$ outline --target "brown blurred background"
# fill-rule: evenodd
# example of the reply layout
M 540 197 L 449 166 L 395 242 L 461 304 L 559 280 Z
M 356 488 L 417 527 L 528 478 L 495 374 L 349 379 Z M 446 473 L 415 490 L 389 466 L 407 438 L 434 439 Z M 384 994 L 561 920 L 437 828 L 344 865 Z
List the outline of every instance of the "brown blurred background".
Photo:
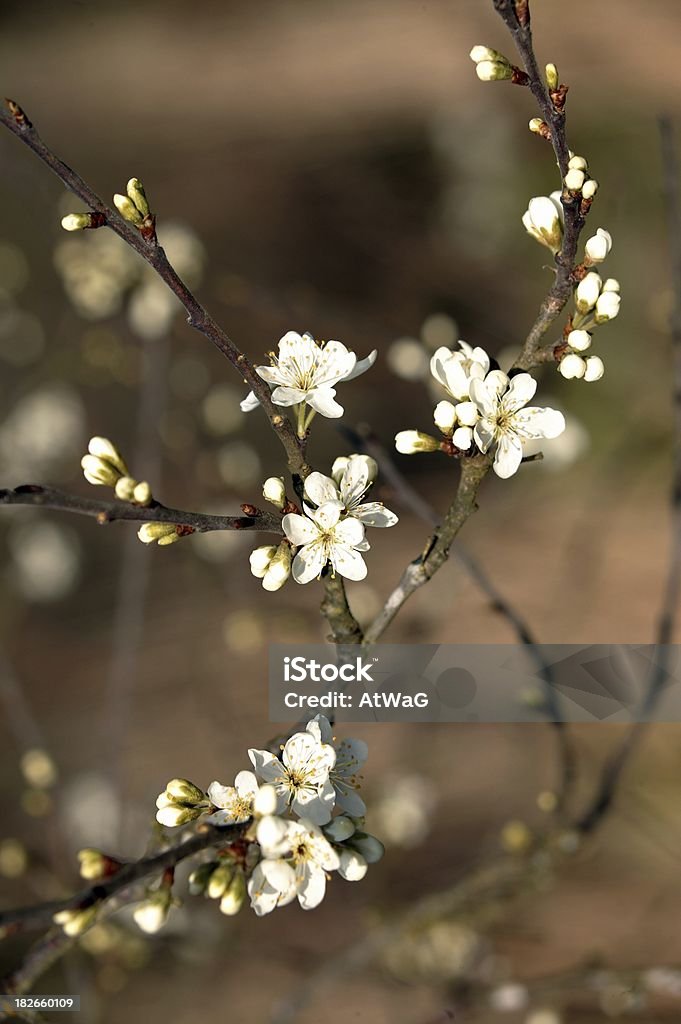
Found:
M 105 197 L 140 175 L 178 259 L 205 304 L 256 361 L 290 328 L 341 339 L 361 357 L 378 347 L 379 365 L 339 394 L 350 424 L 369 423 L 388 446 L 398 428 L 430 429 L 433 399 L 419 373 L 429 346 L 451 334 L 506 358 L 522 340 L 550 279 L 547 256 L 520 227 L 528 199 L 557 187 L 551 152 L 525 126 L 535 111 L 524 90 L 478 83 L 467 51 L 479 41 L 512 53 L 502 24 L 484 0 L 311 0 L 7 3 L 0 16 L 2 87 L 25 108 L 47 141 Z M 366 783 L 370 829 L 395 835 L 384 862 L 358 887 L 334 881 L 323 907 L 311 916 L 291 907 L 259 922 L 246 910 L 234 922 L 191 898 L 158 940 L 143 942 L 129 923 L 70 958 L 41 983 L 46 991 L 82 991 L 89 1021 L 266 1021 L 316 971 L 327 973 L 295 1020 L 425 1024 L 449 1006 L 465 978 L 466 940 L 495 985 L 561 973 L 596 957 L 620 968 L 679 963 L 679 729 L 652 727 L 623 779 L 618 802 L 599 835 L 548 890 L 519 905 L 484 937 L 447 931 L 437 954 L 412 950 L 372 970 L 344 972 L 337 958 L 380 921 L 495 854 L 503 825 L 515 817 L 539 827 L 536 794 L 556 784 L 555 748 L 546 726 L 391 727 L 361 728 L 371 747 Z M 245 747 L 268 739 L 265 668 L 269 640 L 323 638 L 313 585 L 266 596 L 248 570 L 249 537 L 191 538 L 169 549 L 143 549 L 130 528 L 18 509 L 2 513 L 0 792 L 3 806 L 0 894 L 4 905 L 56 896 L 76 885 L 75 851 L 87 843 L 132 858 L 143 851 L 155 797 L 170 776 L 227 781 L 246 764 Z M 595 349 L 607 366 L 601 383 L 565 382 L 549 369 L 539 385 L 542 401 L 564 408 L 572 425 L 568 443 L 508 481 L 489 480 L 462 539 L 545 642 L 651 642 L 668 555 L 671 420 L 670 349 L 666 326 L 671 298 L 656 119 L 664 111 L 681 118 L 680 9 L 677 0 L 602 0 L 598 5 L 536 0 L 534 22 L 539 61 L 553 60 L 569 85 L 569 145 L 587 156 L 600 187 L 589 225 L 611 230 L 615 244 L 605 269 L 622 284 L 623 314 L 598 332 Z M 66 238 L 58 219 L 77 206 L 42 165 L 11 137 L 2 135 L 0 241 L 0 486 L 39 481 L 88 494 L 78 462 L 92 433 L 111 437 L 166 504 L 228 513 L 259 497 L 263 477 L 284 467 L 262 416 L 237 411 L 244 389 L 227 363 L 183 323 L 136 261 L 107 237 Z M 385 640 L 505 642 L 514 635 L 454 561 L 407 606 Z M 359 618 L 368 622 L 427 531 L 386 489 L 381 495 L 403 518 L 392 534 L 373 534 L 368 582 L 348 588 Z M 455 479 L 447 460 L 422 456 L 398 464 L 427 499 L 444 510 Z M 578 732 L 581 795 L 587 798 L 605 753 L 623 736 L 619 727 L 603 725 Z M 309 454 L 320 470 L 349 448 L 332 421 L 316 421 Z M 577 985 L 577 994 L 532 996 L 530 1006 L 563 1007 L 566 1022 L 604 1019 Z M 60 778 L 46 790 L 23 760 L 28 748 L 48 749 Z M 482 998 L 461 1019 L 522 1021 L 528 1009 L 499 1015 Z M 635 1020 L 679 1020 L 672 1009 L 638 1007 Z M 1 975 L 21 950 L 6 943 Z

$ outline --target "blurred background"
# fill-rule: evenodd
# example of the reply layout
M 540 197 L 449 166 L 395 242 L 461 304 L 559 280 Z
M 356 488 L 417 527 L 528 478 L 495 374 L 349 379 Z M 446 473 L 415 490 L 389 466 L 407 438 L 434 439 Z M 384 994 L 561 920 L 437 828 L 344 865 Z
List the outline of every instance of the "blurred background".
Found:
M 388 447 L 398 428 L 430 429 L 434 396 L 426 368 L 433 348 L 464 338 L 510 365 L 551 279 L 548 255 L 520 227 L 528 199 L 558 186 L 550 149 L 526 128 L 535 110 L 525 90 L 478 82 L 467 52 L 479 42 L 513 53 L 490 0 L 309 0 L 112 2 L 5 0 L 0 18 L 1 87 L 24 107 L 48 143 L 106 198 L 135 174 L 144 181 L 171 259 L 238 344 L 257 362 L 289 328 L 341 340 L 361 357 L 378 348 L 378 366 L 340 393 L 350 425 L 368 424 Z M 459 1020 L 586 1024 L 623 1013 L 644 1021 L 679 1020 L 681 975 L 660 968 L 681 963 L 679 885 L 681 732 L 674 726 L 650 727 L 623 777 L 616 804 L 598 834 L 564 868 L 509 905 L 495 893 L 457 915 L 432 912 L 418 928 L 394 928 L 373 957 L 366 946 L 378 928 L 510 847 L 523 855 L 515 822 L 541 829 L 558 772 L 553 732 L 545 726 L 381 726 L 356 729 L 371 745 L 365 783 L 370 829 L 386 841 L 387 858 L 357 887 L 334 880 L 323 906 L 311 916 L 293 906 L 259 921 L 248 910 L 232 921 L 190 897 L 156 940 L 143 939 L 127 915 L 98 930 L 39 984 L 46 992 L 82 992 L 88 1022 L 225 1020 L 429 1024 L 456 1006 Z M 168 549 L 142 547 L 133 528 L 15 507 L 0 516 L 0 901 L 5 906 L 64 895 L 78 885 L 75 852 L 86 844 L 126 857 L 140 856 L 149 837 L 154 799 L 171 776 L 228 782 L 247 763 L 245 747 L 267 741 L 266 658 L 270 640 L 318 641 L 325 635 L 313 585 L 266 595 L 247 569 L 253 538 L 229 533 L 189 538 Z M 651 642 L 659 607 L 670 542 L 671 352 L 667 329 L 671 289 L 656 118 L 664 111 L 681 120 L 678 0 L 603 0 L 598 4 L 536 1 L 533 24 L 540 63 L 552 60 L 569 86 L 569 141 L 601 183 L 588 226 L 611 230 L 615 245 L 605 270 L 622 282 L 623 312 L 595 336 L 607 372 L 601 383 L 565 382 L 549 367 L 540 382 L 541 403 L 562 407 L 571 427 L 541 463 L 528 464 L 510 481 L 488 480 L 462 540 L 544 642 Z M 245 390 L 227 362 L 190 328 L 151 273 L 109 233 L 66 236 L 59 218 L 79 207 L 41 164 L 12 137 L 0 137 L 0 486 L 40 481 L 92 496 L 78 465 L 91 434 L 114 438 L 135 473 L 168 505 L 230 514 L 260 498 L 262 480 L 284 467 L 263 415 L 238 411 Z M 514 633 L 454 560 L 407 605 L 386 641 L 507 642 Z M 397 530 L 372 534 L 368 582 L 348 586 L 352 608 L 367 623 L 425 540 L 426 529 L 386 487 L 379 495 L 402 516 Z M 443 511 L 455 486 L 456 468 L 443 457 L 395 458 L 424 498 Z M 604 757 L 624 736 L 619 726 L 578 729 L 579 798 L 588 800 Z M 332 420 L 315 421 L 309 457 L 322 472 L 350 448 Z M 26 941 L 17 939 L 0 950 L 0 976 L 15 963 Z M 590 988 L 579 978 L 586 965 L 601 965 Z

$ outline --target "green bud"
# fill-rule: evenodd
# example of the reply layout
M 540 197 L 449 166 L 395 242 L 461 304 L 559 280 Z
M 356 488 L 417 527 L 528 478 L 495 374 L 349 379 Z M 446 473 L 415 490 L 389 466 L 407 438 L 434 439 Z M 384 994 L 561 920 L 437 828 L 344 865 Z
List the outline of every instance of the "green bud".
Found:
M 113 200 L 116 207 L 125 220 L 138 226 L 142 224 L 144 218 L 129 197 L 118 194 L 114 194 Z
M 128 182 L 126 188 L 127 194 L 129 198 L 133 203 L 143 218 L 147 217 L 150 212 L 148 201 L 141 181 L 137 178 L 131 178 Z

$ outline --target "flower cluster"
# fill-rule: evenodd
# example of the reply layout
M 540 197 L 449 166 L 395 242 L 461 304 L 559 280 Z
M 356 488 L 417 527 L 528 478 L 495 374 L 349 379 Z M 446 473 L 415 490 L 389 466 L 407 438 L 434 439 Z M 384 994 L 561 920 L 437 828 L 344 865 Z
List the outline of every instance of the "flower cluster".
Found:
M 587 160 L 583 157 L 576 155 L 571 152 L 568 164 L 568 170 L 564 179 L 564 186 L 569 193 L 581 195 L 582 200 L 592 201 L 598 189 L 598 182 L 589 176 Z
M 119 499 L 143 506 L 149 505 L 153 499 L 149 484 L 145 481 L 139 482 L 131 477 L 121 454 L 111 441 L 103 437 L 92 437 L 88 445 L 88 452 L 81 460 L 81 465 L 86 480 L 91 484 L 112 487 Z
M 323 899 L 329 872 L 336 871 L 347 881 L 359 881 L 369 866 L 383 855 L 383 844 L 363 830 L 366 807 L 358 791 L 360 783 L 359 773 L 368 755 L 366 744 L 358 739 L 335 740 L 329 721 L 320 714 L 287 740 L 277 756 L 266 750 L 249 749 L 249 757 L 254 771 L 239 771 L 232 787 L 213 781 L 205 793 L 191 782 L 174 778 L 157 800 L 157 821 L 168 827 L 183 825 L 202 816 L 204 821 L 218 827 L 244 826 L 240 839 L 194 869 L 189 880 L 190 892 L 219 900 L 222 913 L 237 914 L 248 894 L 252 908 L 259 917 L 297 899 L 303 909 L 314 909 Z M 161 885 L 145 903 L 138 922 L 145 930 L 158 930 L 173 902 Z
M 369 369 L 375 361 L 377 353 L 374 349 L 367 358 L 358 361 L 356 354 L 338 341 L 317 342 L 308 332 L 302 335 L 290 330 L 279 341 L 278 354 L 270 353 L 271 366 L 256 366 L 256 372 L 272 389 L 271 400 L 276 405 L 295 408 L 299 435 L 304 436 L 316 412 L 328 418 L 337 418 L 343 415 L 343 407 L 335 400 L 336 384 L 354 379 Z M 248 412 L 258 406 L 259 400 L 251 391 L 241 404 L 242 411 Z
M 285 514 L 281 523 L 286 537 L 278 546 L 268 545 L 257 548 L 249 555 L 252 574 L 261 579 L 266 590 L 277 591 L 292 574 L 296 583 L 305 584 L 318 577 L 329 563 L 333 572 L 351 580 L 365 579 L 368 570 L 361 554 L 371 548 L 365 537 L 365 527 L 389 528 L 398 522 L 398 517 L 380 502 L 364 500 L 377 475 L 377 463 L 368 456 L 354 454 L 334 460 L 330 477 L 314 471 L 305 479 L 303 515 L 286 498 L 281 481 L 273 477 L 264 483 L 263 493 L 276 507 L 296 509 Z
M 614 278 L 603 279 L 595 270 L 587 270 L 575 289 L 574 296 L 575 310 L 566 329 L 565 350 L 560 359 L 558 367 L 560 374 L 567 379 L 579 378 L 589 382 L 598 380 L 604 375 L 604 365 L 600 357 L 582 355 L 591 347 L 594 328 L 616 318 L 620 307 L 620 283 Z M 596 234 L 587 240 L 585 247 L 585 257 L 583 265 L 585 269 L 605 260 L 612 246 L 612 239 L 608 232 L 599 227 Z
M 484 350 L 460 342 L 460 350 L 453 352 L 445 348 L 437 350 L 431 361 L 431 372 L 453 400 L 439 402 L 434 411 L 434 422 L 445 438 L 444 442 L 415 430 L 400 431 L 395 437 L 396 449 L 404 454 L 440 450 L 456 455 L 494 452 L 493 469 L 499 477 L 508 478 L 516 472 L 523 457 L 523 442 L 555 438 L 566 428 L 562 413 L 552 409 L 526 406 L 536 391 L 536 381 L 527 373 L 519 373 L 511 377 L 491 365 L 490 358 Z

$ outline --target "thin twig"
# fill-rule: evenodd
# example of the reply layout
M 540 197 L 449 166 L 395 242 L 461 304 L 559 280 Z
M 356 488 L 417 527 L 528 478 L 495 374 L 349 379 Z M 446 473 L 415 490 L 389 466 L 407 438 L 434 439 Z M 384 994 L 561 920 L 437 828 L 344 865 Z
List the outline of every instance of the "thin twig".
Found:
M 39 485 L 28 484 L 9 490 L 0 490 L 0 506 L 20 505 L 38 507 L 84 515 L 96 519 L 99 526 L 118 521 L 155 522 L 173 524 L 189 528 L 187 532 L 210 532 L 228 530 L 248 530 L 282 534 L 281 519 L 276 513 L 257 509 L 253 515 L 223 516 L 173 509 L 154 501 L 147 507 L 116 501 L 108 501 L 82 497 Z
M 103 201 L 78 174 L 56 156 L 45 143 L 19 106 L 14 101 L 6 100 L 7 109 L 0 108 L 0 122 L 34 152 L 53 172 L 71 192 L 86 204 L 90 211 L 100 215 L 102 221 L 138 253 L 155 271 L 177 297 L 185 308 L 189 325 L 209 339 L 229 360 L 258 398 L 286 452 L 290 471 L 294 477 L 304 477 L 309 470 L 305 460 L 304 441 L 298 438 L 289 419 L 272 403 L 270 388 L 259 376 L 250 361 L 202 306 L 170 264 L 163 248 L 159 245 L 154 231 L 144 234 Z
M 577 823 L 581 831 L 589 833 L 612 806 L 619 781 L 627 763 L 641 740 L 644 730 L 665 686 L 669 661 L 669 645 L 672 641 L 681 595 L 681 172 L 673 124 L 669 117 L 659 117 L 659 129 L 667 213 L 671 275 L 675 299 L 669 323 L 673 349 L 673 402 L 674 406 L 673 471 L 671 495 L 672 535 L 666 582 L 656 631 L 654 663 L 637 718 L 620 745 L 604 765 L 595 795 Z

